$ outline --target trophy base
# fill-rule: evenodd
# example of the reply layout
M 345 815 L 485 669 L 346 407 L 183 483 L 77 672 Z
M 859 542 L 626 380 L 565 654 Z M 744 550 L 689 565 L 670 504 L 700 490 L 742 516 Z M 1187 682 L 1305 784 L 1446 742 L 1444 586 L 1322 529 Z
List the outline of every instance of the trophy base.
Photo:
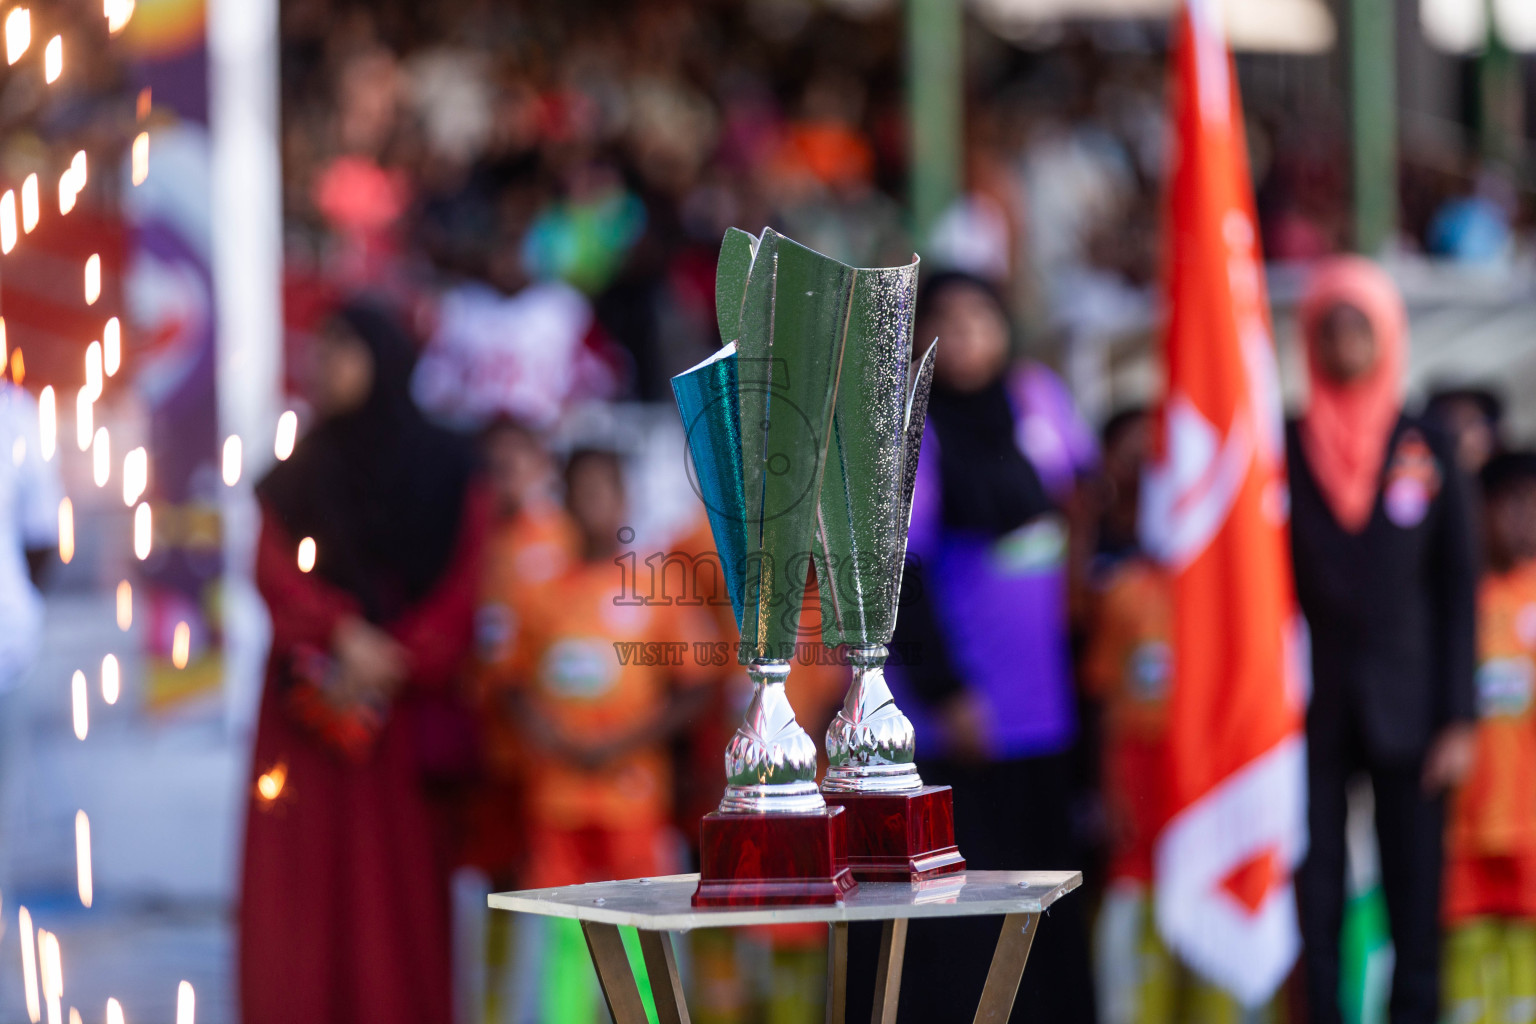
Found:
M 701 819 L 700 882 L 691 902 L 697 907 L 750 906 L 793 904 L 827 905 L 839 902 L 858 886 L 847 864 L 847 815 L 841 808 L 827 807 L 812 813 L 710 813 Z
M 954 841 L 952 789 L 946 786 L 925 786 L 914 791 L 893 793 L 825 793 L 829 806 L 847 811 L 848 863 L 856 879 L 863 881 L 915 882 L 964 871 L 966 864 Z

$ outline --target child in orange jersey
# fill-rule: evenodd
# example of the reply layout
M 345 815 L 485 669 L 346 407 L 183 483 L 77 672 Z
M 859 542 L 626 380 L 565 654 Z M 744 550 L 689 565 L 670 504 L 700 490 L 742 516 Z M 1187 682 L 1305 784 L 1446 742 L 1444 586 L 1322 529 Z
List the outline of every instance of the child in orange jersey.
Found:
M 486 544 L 475 626 L 486 775 L 471 806 L 466 860 L 488 872 L 494 885 L 511 888 L 527 842 L 521 813 L 523 740 L 496 702 L 511 663 L 515 639 L 526 605 L 580 558 L 580 538 L 574 523 L 555 498 L 555 465 L 539 434 L 515 421 L 502 418 L 486 429 L 482 438 L 486 480 L 493 497 L 496 520 Z
M 1448 832 L 1445 898 L 1446 937 L 1444 1018 L 1459 1024 L 1536 1022 L 1536 706 L 1532 706 L 1536 688 L 1536 452 L 1499 454 L 1487 463 L 1481 475 L 1485 507 L 1486 572 L 1478 595 L 1478 721 L 1474 768 L 1453 796 Z
M 514 646 L 509 705 L 527 740 L 531 855 L 525 884 L 540 887 L 667 873 L 676 869 L 676 835 L 669 827 L 673 795 L 668 743 L 705 704 L 712 669 L 695 658 L 694 644 L 714 637 L 704 608 L 659 602 L 653 595 L 624 592 L 620 536 L 628 536 L 621 465 L 613 453 L 585 449 L 572 455 L 567 468 L 567 507 L 581 535 L 582 558 L 527 605 Z
M 1147 453 L 1147 413 L 1134 409 L 1112 419 L 1104 431 L 1104 465 L 1113 493 L 1105 521 L 1082 674 L 1084 686 L 1101 710 L 1103 754 L 1102 786 L 1109 836 L 1108 885 L 1096 924 L 1094 946 L 1099 1019 L 1107 1024 L 1235 1024 L 1272 1019 L 1270 1006 L 1248 1014 L 1233 997 L 1197 978 L 1161 941 L 1152 922 L 1153 847 L 1164 816 L 1164 782 L 1173 617 L 1172 579 L 1163 568 L 1140 552 L 1136 544 L 1137 484 Z

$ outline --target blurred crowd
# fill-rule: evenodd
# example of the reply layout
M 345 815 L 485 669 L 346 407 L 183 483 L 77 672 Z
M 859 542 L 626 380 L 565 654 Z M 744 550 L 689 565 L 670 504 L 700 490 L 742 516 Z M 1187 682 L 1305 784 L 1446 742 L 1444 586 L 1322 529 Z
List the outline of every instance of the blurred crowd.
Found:
M 944 456 L 924 458 L 899 639 L 925 655 L 890 676 L 920 735 L 924 780 L 954 783 L 959 845 L 974 868 L 1088 866 L 1094 898 L 1063 903 L 1036 945 L 1018 1016 L 1111 1023 L 1333 1016 L 1317 993 L 1337 986 L 1344 780 L 1363 771 L 1374 779 L 1399 968 L 1393 1020 L 1433 1020 L 1443 997 L 1468 1022 L 1536 998 L 1536 984 L 1516 967 L 1531 933 L 1536 806 L 1508 788 L 1536 747 L 1531 720 L 1531 457 L 1501 452 L 1498 397 L 1469 389 L 1437 395 L 1422 420 L 1402 412 L 1400 304 L 1372 283 L 1336 294 L 1307 326 L 1314 399 L 1292 436 L 1293 488 L 1311 499 L 1296 561 L 1304 610 L 1373 637 L 1368 659 L 1327 629 L 1313 657 L 1319 685 L 1339 690 L 1313 740 L 1313 857 L 1300 882 L 1308 983 L 1257 1012 L 1200 983 L 1157 941 L 1148 900 L 1172 613 L 1167 579 L 1137 545 L 1137 488 L 1152 436 L 1147 412 L 1124 407 L 1091 430 L 1056 372 L 1020 356 L 1152 326 L 1166 134 L 1161 28 L 1146 26 L 1027 51 L 969 32 L 964 196 L 919 240 L 903 215 L 907 160 L 900 22 L 891 10 L 792 2 L 532 5 L 291 0 L 282 6 L 284 196 L 291 383 L 310 424 L 295 453 L 264 481 L 259 581 L 274 616 L 274 645 L 253 762 L 242 925 L 241 986 L 249 1024 L 296 1019 L 447 1020 L 453 1003 L 448 873 L 471 871 L 497 889 L 663 874 L 691 866 L 698 819 L 720 797 L 723 749 L 746 695 L 732 658 L 701 657 L 735 638 L 701 514 L 651 551 L 634 543 L 639 480 L 632 445 L 571 435 L 569 417 L 592 402 L 670 403 L 668 378 L 716 349 L 713 262 L 725 227 L 767 225 L 856 266 L 925 260 L 918 338 L 941 338 L 929 436 Z M 1249 106 L 1250 151 L 1267 259 L 1309 262 L 1341 249 L 1348 233 L 1343 128 L 1258 93 Z M 699 1021 L 815 1019 L 821 1011 L 822 929 L 695 934 L 685 954 Z M 579 1021 L 600 1015 L 579 930 L 492 915 L 469 951 L 478 981 L 461 1019 Z M 1458 259 L 1508 259 L 1523 216 L 1520 197 L 1497 168 L 1471 164 L 1450 174 L 1405 171 L 1405 245 Z M 902 1019 L 942 1020 L 981 983 L 993 934 L 959 924 L 912 929 Z M 806 730 L 819 738 L 847 683 L 835 658 L 809 658 L 791 672 L 791 698 Z M 1360 661 L 1434 663 L 1411 683 L 1423 720 L 1379 722 Z M 1342 557 L 1379 585 L 1382 534 L 1397 542 L 1395 584 L 1354 591 L 1320 569 Z M 1441 905 L 1443 793 L 1461 784 L 1477 795 L 1454 803 L 1446 903 Z M 1474 663 L 1496 662 L 1491 702 L 1474 700 Z M 694 586 L 698 603 L 656 600 Z M 853 971 L 873 944 L 855 935 Z

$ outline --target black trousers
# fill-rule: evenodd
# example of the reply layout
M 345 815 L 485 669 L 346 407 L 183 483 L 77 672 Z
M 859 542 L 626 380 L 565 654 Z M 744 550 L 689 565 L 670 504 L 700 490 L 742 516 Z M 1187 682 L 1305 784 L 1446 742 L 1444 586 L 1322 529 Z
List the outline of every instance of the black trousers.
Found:
M 922 764 L 924 783 L 953 785 L 957 844 L 970 869 L 1050 870 L 1082 868 L 1085 856 L 1073 834 L 1070 807 L 1078 772 L 1072 756 L 1065 754 L 970 766 L 934 761 Z M 972 1021 L 1003 921 L 1000 917 L 913 920 L 909 928 L 899 1002 L 900 1024 L 942 1024 Z M 1034 940 L 1011 1020 L 1048 1024 L 1093 1024 L 1094 1015 L 1087 899 L 1078 891 L 1060 901 L 1044 915 Z M 855 924 L 850 928 L 848 1021 L 868 1020 L 880 931 L 879 924 Z
M 1381 877 L 1396 959 L 1388 1014 L 1392 1024 L 1435 1024 L 1439 1016 L 1440 943 L 1439 918 L 1443 855 L 1443 804 L 1440 798 L 1427 796 L 1421 787 L 1421 762 L 1391 765 L 1372 764 L 1357 742 L 1336 743 L 1316 742 L 1309 735 L 1309 854 L 1296 878 L 1311 1024 L 1340 1024 L 1340 938 L 1346 894 L 1346 787 L 1360 773 L 1368 774 L 1374 791 L 1376 832 L 1380 851 Z

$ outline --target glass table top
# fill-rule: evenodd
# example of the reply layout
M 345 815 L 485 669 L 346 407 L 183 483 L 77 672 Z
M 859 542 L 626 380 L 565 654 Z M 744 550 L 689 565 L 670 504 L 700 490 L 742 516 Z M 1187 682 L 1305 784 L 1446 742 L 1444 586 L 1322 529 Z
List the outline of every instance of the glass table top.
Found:
M 863 882 L 843 903 L 823 906 L 759 906 L 695 908 L 690 903 L 699 875 L 689 874 L 490 894 L 488 904 L 493 909 L 635 927 L 655 931 L 685 931 L 700 928 L 810 922 L 843 922 L 905 918 L 954 917 L 1041 912 L 1083 882 L 1079 871 L 970 871 L 916 883 Z

